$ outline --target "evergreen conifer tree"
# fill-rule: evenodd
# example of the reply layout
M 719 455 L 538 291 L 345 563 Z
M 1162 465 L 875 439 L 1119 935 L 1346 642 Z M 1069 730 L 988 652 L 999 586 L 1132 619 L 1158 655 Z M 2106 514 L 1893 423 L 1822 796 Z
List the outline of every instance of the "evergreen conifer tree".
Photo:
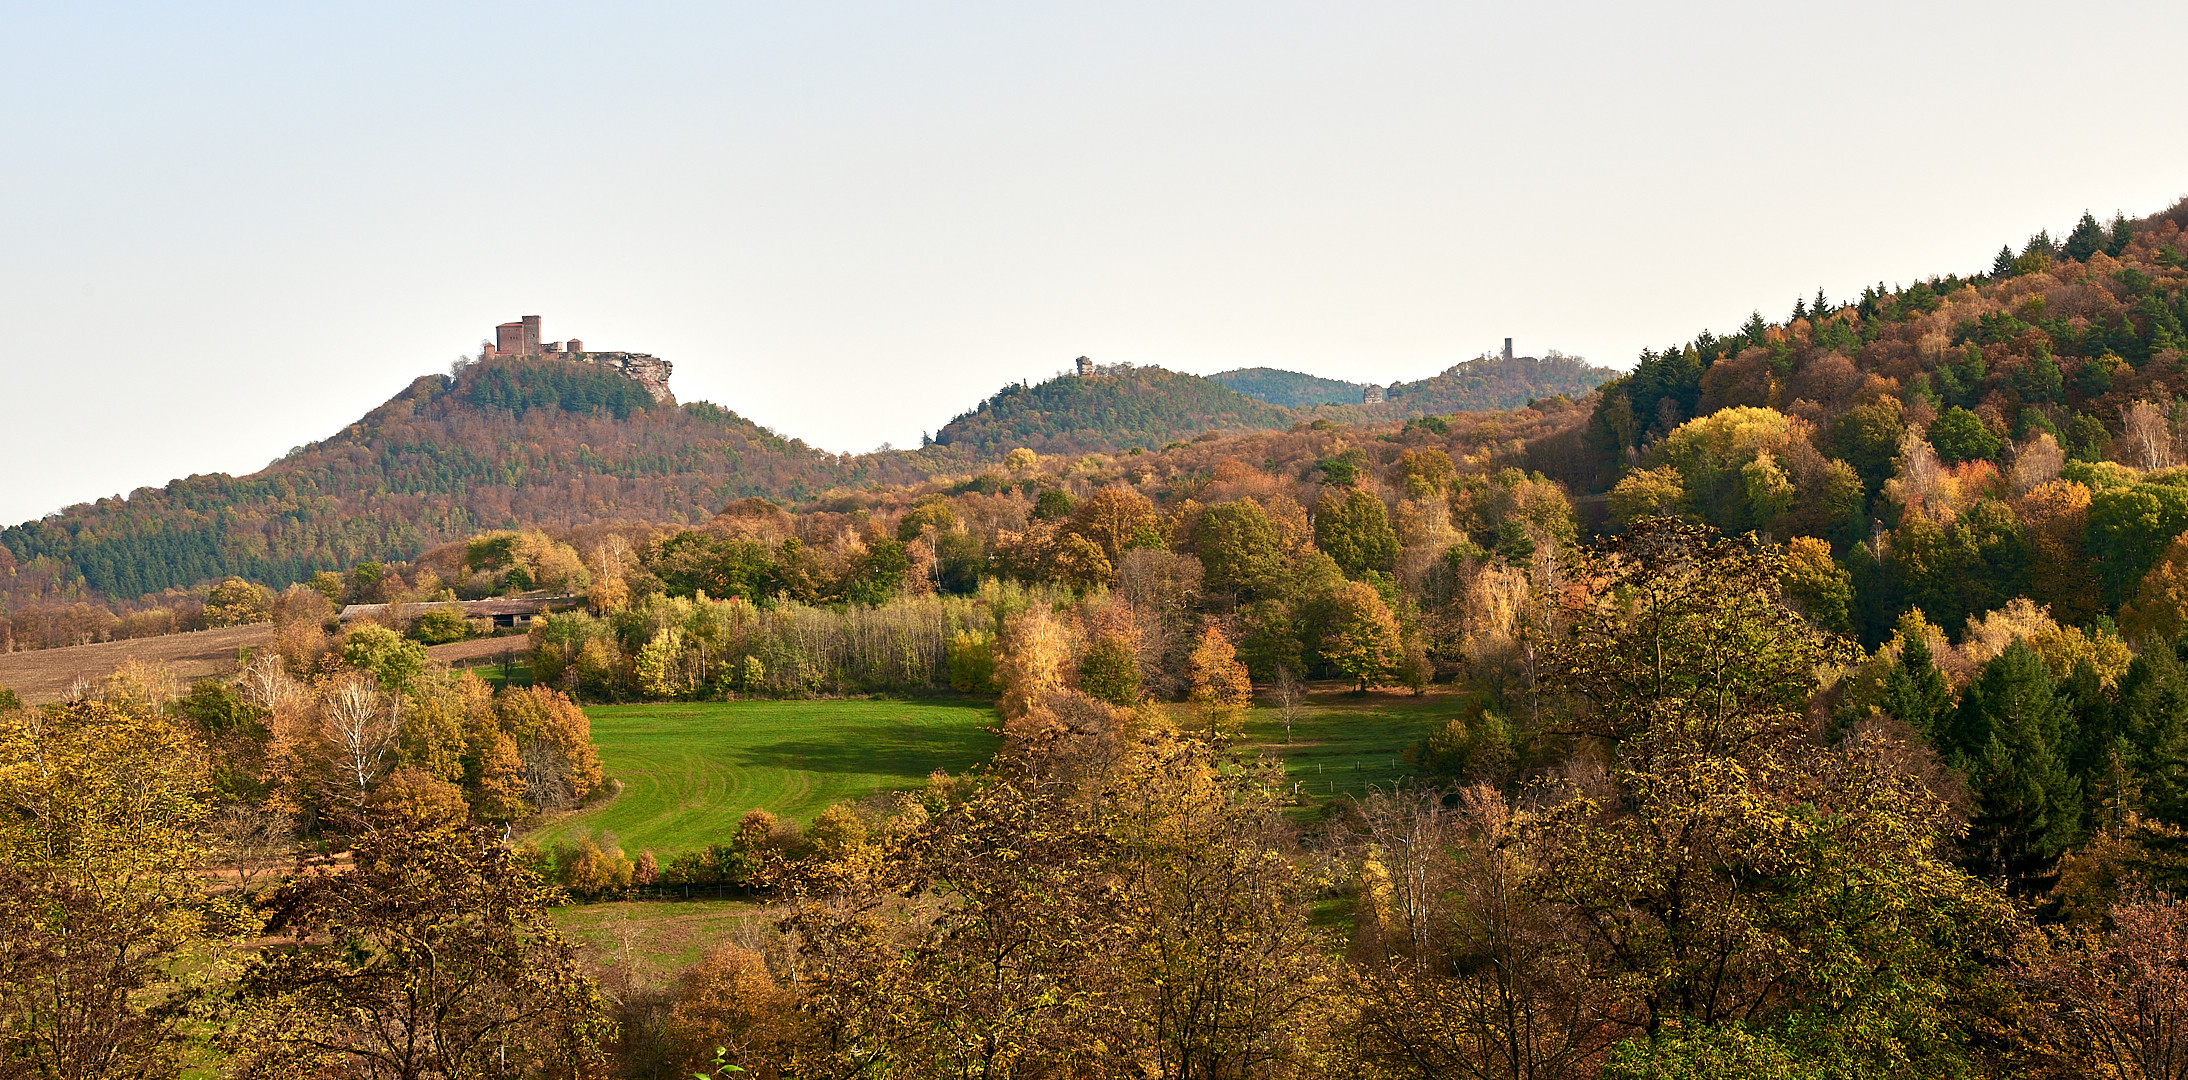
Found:
M 2000 252 L 1994 258 L 1994 262 L 1989 274 L 1994 278 L 2004 278 L 2014 276 L 2014 255 L 2009 245 L 2002 245 Z
M 2122 213 L 2117 212 L 2111 223 L 2105 250 L 2107 254 L 2117 257 L 2124 252 L 2133 236 L 2132 227 Z
M 1951 765 L 1967 773 L 1976 808 L 1964 844 L 1970 869 L 1981 876 L 2004 879 L 2023 891 L 2037 886 L 2055 860 L 2079 838 L 2083 814 L 2081 784 L 2068 770 L 2065 751 L 2067 712 L 2056 694 L 2040 657 L 2023 643 L 2016 642 L 1987 664 L 1965 694 L 1938 742 Z
M 2078 261 L 2086 261 L 2105 247 L 2107 238 L 2105 232 L 2090 212 L 2086 211 L 2065 242 L 2064 253 L 2068 258 Z
M 2188 664 L 2183 663 L 2176 645 L 2170 648 L 2162 641 L 2145 644 L 2122 683 L 2119 710 L 2107 743 L 2116 746 L 2141 787 L 2143 811 L 2170 824 L 2188 823 Z
M 1899 661 L 1888 672 L 1884 681 L 1882 708 L 1927 737 L 1935 739 L 1941 724 L 1947 723 L 1953 703 L 1950 684 L 1936 667 L 1924 635 L 1919 632 L 1902 634 Z M 1919 614 L 1912 613 L 1901 624 L 1904 630 L 1911 618 L 1919 625 Z

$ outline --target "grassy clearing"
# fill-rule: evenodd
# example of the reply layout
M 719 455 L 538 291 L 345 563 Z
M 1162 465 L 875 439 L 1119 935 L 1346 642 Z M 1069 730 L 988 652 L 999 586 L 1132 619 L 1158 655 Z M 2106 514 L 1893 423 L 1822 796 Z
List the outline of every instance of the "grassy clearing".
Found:
M 993 710 L 977 703 L 840 700 L 836 701 L 753 701 L 588 707 L 587 711 L 606 775 L 623 783 L 623 792 L 605 804 L 556 819 L 530 836 L 539 843 L 568 838 L 583 830 L 614 835 L 627 852 L 651 849 L 661 858 L 726 839 L 740 816 L 755 807 L 804 822 L 832 803 L 860 799 L 879 791 L 917 788 L 936 768 L 957 772 L 992 756 L 998 741 L 988 730 L 997 723 Z
M 1406 691 L 1383 691 L 1355 696 L 1341 683 L 1313 684 L 1287 742 L 1281 715 L 1263 693 L 1261 703 L 1247 718 L 1243 741 L 1284 759 L 1288 772 L 1304 794 L 1319 799 L 1365 796 L 1372 789 L 1388 790 L 1398 784 L 1419 779 L 1422 773 L 1406 760 L 1406 754 L 1434 728 L 1460 712 L 1469 695 L 1440 687 L 1419 698 Z
M 568 938 L 584 947 L 583 962 L 596 972 L 617 964 L 629 964 L 640 983 L 661 985 L 697 962 L 706 949 L 725 941 L 760 941 L 768 931 L 759 905 L 742 901 L 636 902 L 597 903 L 554 909 L 554 920 Z

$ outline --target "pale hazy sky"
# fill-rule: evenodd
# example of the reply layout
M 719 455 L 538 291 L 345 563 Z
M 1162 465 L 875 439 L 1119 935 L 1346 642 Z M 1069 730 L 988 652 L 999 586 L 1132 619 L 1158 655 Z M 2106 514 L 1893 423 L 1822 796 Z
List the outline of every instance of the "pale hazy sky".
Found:
M 1203 373 L 1260 363 L 1358 380 L 1416 379 L 1515 337 L 1522 353 L 1553 347 L 1622 367 L 1640 350 L 1735 326 L 1755 307 L 1781 319 L 1796 296 L 1986 267 L 2000 243 L 2070 226 L 2081 211 L 2150 213 L 2188 192 L 2188 3 L 2150 3 L 944 3 L 910 4 L 5 4 L 0 16 L 0 524 L 195 472 L 245 472 L 339 427 L 520 314 L 542 314 L 547 337 L 657 354 L 675 363 L 674 388 L 835 451 L 912 444 L 1007 381 L 1048 376 L 1081 354 Z

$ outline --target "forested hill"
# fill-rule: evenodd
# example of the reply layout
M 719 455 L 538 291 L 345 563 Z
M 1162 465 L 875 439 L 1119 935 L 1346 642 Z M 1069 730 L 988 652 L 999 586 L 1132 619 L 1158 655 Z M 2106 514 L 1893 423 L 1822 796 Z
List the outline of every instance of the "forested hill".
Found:
M 840 485 L 919 480 L 931 466 L 915 454 L 840 456 L 776 435 L 724 408 L 705 403 L 657 406 L 641 386 L 612 371 L 558 361 L 500 360 L 472 366 L 459 377 L 426 376 L 330 439 L 299 449 L 257 473 L 196 475 L 117 500 L 104 499 L 0 532 L 0 541 L 17 565 L 122 599 L 233 575 L 276 586 L 366 560 L 407 558 L 435 543 L 490 527 L 572 525 L 601 519 L 705 522 L 728 501 L 753 494 L 787 501 L 808 498 Z
M 1364 384 L 1330 379 L 1302 373 L 1265 367 L 1252 367 L 1221 372 L 1206 376 L 1209 380 L 1261 401 L 1290 408 L 1309 408 L 1319 405 L 1335 405 L 1359 403 Z
M 1245 395 L 1207 379 L 1158 367 L 1103 366 L 1095 376 L 1063 375 L 1038 384 L 1013 384 L 954 420 L 935 436 L 935 443 L 956 449 L 994 452 L 1023 447 L 1046 453 L 1158 447 L 1172 441 L 1191 439 L 1211 430 L 1262 430 L 1287 428 L 1299 418 L 1289 410 Z
M 1819 601 L 1827 624 L 1876 644 L 1913 611 L 1950 633 L 2018 598 L 2044 605 L 2061 624 L 2118 626 L 2132 641 L 2179 635 L 2188 576 L 2188 403 L 2188 200 L 2161 215 L 2102 225 L 2087 214 L 2062 242 L 2045 233 L 2001 250 L 1985 272 L 1868 288 L 1853 302 L 1801 298 L 1782 322 L 1754 315 L 1738 331 L 1644 352 L 1632 373 L 1601 388 L 1586 434 L 1597 490 L 1608 490 L 1611 523 L 1668 510 L 1729 530 L 1815 539 L 1836 566 L 1814 568 L 1838 580 Z
M 1457 364 L 1437 375 L 1414 382 L 1396 382 L 1387 387 L 1385 410 L 1400 416 L 1438 415 L 1466 411 L 1493 411 L 1519 408 L 1530 401 L 1562 395 L 1576 400 L 1621 373 L 1614 369 L 1589 365 L 1584 359 L 1552 353 L 1545 358 L 1485 356 Z

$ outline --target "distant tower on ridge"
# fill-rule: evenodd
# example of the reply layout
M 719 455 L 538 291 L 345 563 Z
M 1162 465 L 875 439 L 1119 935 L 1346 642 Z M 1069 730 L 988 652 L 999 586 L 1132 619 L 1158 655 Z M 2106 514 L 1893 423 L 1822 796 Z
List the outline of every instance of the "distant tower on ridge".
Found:
M 1079 356 L 1075 362 L 1077 375 L 1081 377 L 1092 377 L 1097 374 L 1094 361 L 1088 356 Z
M 1514 359 L 1513 339 L 1509 337 L 1504 339 L 1502 358 L 1508 362 Z
M 541 329 L 541 317 L 536 315 L 525 316 L 519 321 L 500 324 L 495 327 L 494 354 L 506 356 L 536 356 L 542 354 Z

